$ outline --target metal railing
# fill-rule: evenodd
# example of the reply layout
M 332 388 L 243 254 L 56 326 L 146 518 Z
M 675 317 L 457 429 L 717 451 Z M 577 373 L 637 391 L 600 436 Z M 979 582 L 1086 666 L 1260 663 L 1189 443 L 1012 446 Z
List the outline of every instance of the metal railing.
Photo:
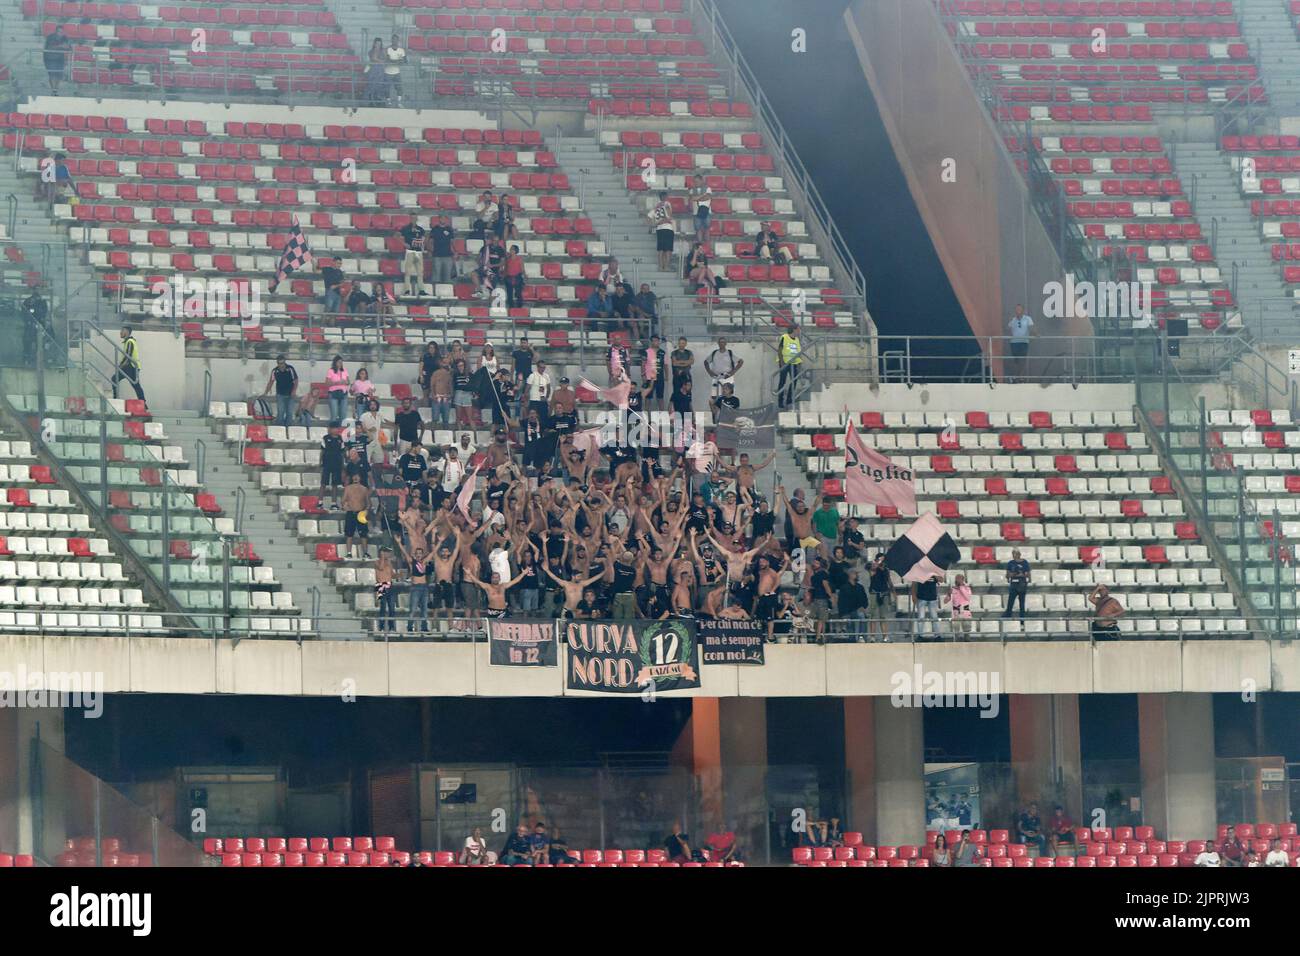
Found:
M 690 7 L 698 31 L 707 24 L 709 46 L 715 53 L 723 56 L 735 80 L 733 99 L 746 96 L 753 109 L 754 117 L 790 191 L 806 214 L 809 226 L 847 291 L 864 302 L 867 297 L 867 282 L 854 257 L 851 247 L 836 225 L 828 205 L 822 197 L 780 122 L 778 113 L 763 93 L 758 77 L 750 68 L 712 0 L 691 0 Z
M 1290 431 L 1294 426 L 1255 423 L 1254 410 L 1286 410 L 1293 420 L 1300 414 L 1300 391 L 1290 375 L 1249 345 L 1217 374 L 1195 374 L 1169 357 L 1167 348 L 1159 349 L 1157 367 L 1141 369 L 1137 383 L 1137 407 L 1168 472 L 1173 477 L 1203 540 L 1226 573 L 1231 589 L 1256 626 L 1277 635 L 1295 630 L 1300 576 L 1295 560 L 1300 542 L 1300 523 L 1285 521 L 1275 505 L 1261 514 L 1256 497 L 1277 498 L 1278 492 L 1267 492 L 1267 481 L 1252 482 L 1234 456 L 1270 447 L 1264 433 Z M 1225 411 L 1242 413 L 1237 424 L 1211 425 L 1207 407 L 1211 401 Z

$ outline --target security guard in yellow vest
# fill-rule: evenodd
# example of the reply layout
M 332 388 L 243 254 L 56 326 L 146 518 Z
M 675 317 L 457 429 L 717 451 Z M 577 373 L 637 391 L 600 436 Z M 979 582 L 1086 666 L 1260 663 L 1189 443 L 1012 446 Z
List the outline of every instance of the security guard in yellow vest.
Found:
M 145 395 L 140 382 L 141 363 L 138 344 L 129 326 L 123 326 L 120 331 L 121 349 L 118 368 L 111 381 L 114 398 L 118 397 L 118 383 L 124 379 L 131 384 L 138 399 L 145 401 Z
M 800 336 L 801 332 L 800 326 L 796 324 L 788 331 L 782 335 L 778 347 L 779 378 L 778 383 L 778 402 L 781 409 L 789 408 L 793 403 L 802 357 L 803 344 Z

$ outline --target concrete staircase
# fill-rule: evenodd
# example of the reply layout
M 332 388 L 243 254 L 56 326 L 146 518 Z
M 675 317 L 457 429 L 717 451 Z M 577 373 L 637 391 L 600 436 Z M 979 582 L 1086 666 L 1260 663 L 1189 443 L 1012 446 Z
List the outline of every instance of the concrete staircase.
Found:
M 247 497 L 240 533 L 252 544 L 254 551 L 272 568 L 281 587 L 292 593 L 294 602 L 306 619 L 312 612 L 312 586 L 320 590 L 320 603 L 315 628 L 325 640 L 366 639 L 366 633 L 356 624 L 354 611 L 335 587 L 332 579 L 275 510 L 272 502 L 249 476 L 212 426 L 196 412 L 188 410 L 153 410 L 154 419 L 163 424 L 170 443 L 182 446 L 186 460 L 197 464 L 197 440 L 202 438 L 205 448 L 205 466 L 201 479 L 205 489 L 216 495 L 219 504 L 232 516 L 236 505 L 236 488 L 243 488 Z
M 35 197 L 37 179 L 31 175 L 18 173 L 14 170 L 12 153 L 0 157 L 0 209 L 4 214 L 6 227 L 9 207 L 8 196 L 13 195 L 17 204 L 12 241 L 22 249 L 26 263 L 25 270 L 43 272 L 48 282 L 47 298 L 52 298 L 56 310 L 66 304 L 71 317 L 94 323 L 96 315 L 95 307 L 98 290 L 93 271 L 76 248 L 68 245 L 68 233 L 55 224 L 48 205 Z M 101 317 L 107 319 L 112 309 L 100 309 Z M 66 268 L 66 285 L 63 277 Z
M 39 21 L 24 19 L 21 8 L 21 0 L 0 0 L 0 18 L 4 18 L 0 26 L 0 63 L 9 67 L 16 82 L 19 99 L 51 92 L 44 68 L 42 56 L 44 43 Z
M 692 305 L 688 307 L 684 284 L 678 272 L 658 269 L 655 239 L 649 228 L 648 211 L 642 208 L 638 196 L 627 189 L 621 173 L 614 168 L 609 155 L 600 148 L 594 136 L 561 137 L 554 145 L 557 160 L 579 196 L 580 203 L 604 242 L 610 256 L 618 258 L 623 272 L 636 290 L 641 283 L 648 283 L 657 297 L 675 299 L 671 315 L 666 317 L 660 333 L 670 342 L 680 334 L 692 341 L 708 341 L 708 326 L 704 314 Z
M 1235 6 L 1241 21 L 1243 38 L 1248 42 L 1257 60 L 1261 78 L 1273 107 L 1283 111 L 1300 106 L 1300 41 L 1285 0 L 1236 0 Z
M 375 38 L 381 39 L 386 48 L 394 32 L 404 39 L 408 31 L 397 29 L 393 16 L 388 9 L 373 0 L 323 0 L 325 8 L 334 14 L 340 32 L 347 36 L 352 49 L 363 63 L 368 63 L 369 50 Z M 409 51 L 402 76 L 402 107 L 432 107 L 432 85 L 417 81 L 417 55 Z M 358 90 L 359 98 L 364 98 L 364 87 Z
M 1172 147 L 1176 170 L 1187 192 L 1196 181 L 1195 210 L 1204 232 L 1208 235 L 1213 221 L 1216 231 L 1215 257 L 1225 279 L 1230 281 L 1235 263 L 1237 280 L 1234 294 L 1241 311 L 1243 324 L 1258 338 L 1293 340 L 1298 327 L 1292 299 L 1271 256 L 1270 245 L 1263 240 L 1258 223 L 1251 215 L 1249 199 L 1242 196 L 1238 174 L 1234 172 L 1228 158 L 1212 143 L 1179 143 Z

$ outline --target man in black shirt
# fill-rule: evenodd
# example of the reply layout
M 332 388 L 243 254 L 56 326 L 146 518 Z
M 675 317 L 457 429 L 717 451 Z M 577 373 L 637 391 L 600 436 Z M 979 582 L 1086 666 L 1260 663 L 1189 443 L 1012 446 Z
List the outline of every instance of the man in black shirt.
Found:
M 442 216 L 432 219 L 427 241 L 432 244 L 432 282 L 436 284 L 451 284 L 455 279 L 454 246 L 455 232 L 446 216 Z
M 757 540 L 765 535 L 774 532 L 775 514 L 771 509 L 769 502 L 765 498 L 760 500 L 757 511 L 751 518 L 753 539 Z
M 409 223 L 400 230 L 405 246 L 403 265 L 403 294 L 407 296 L 423 296 L 423 260 L 426 238 L 426 230 L 413 218 Z
M 428 465 L 422 451 L 421 443 L 417 439 L 411 445 L 407 452 L 398 459 L 397 466 L 400 477 L 406 484 L 408 489 L 412 489 L 423 481 Z
M 419 444 L 424 425 L 423 420 L 419 412 L 414 408 L 412 399 L 407 398 L 402 401 L 400 410 L 394 415 L 394 423 L 397 430 L 398 448 L 399 454 L 404 454 L 411 445 Z
M 849 620 L 848 631 L 859 643 L 864 639 L 861 621 L 865 619 L 869 605 L 867 592 L 860 582 L 857 570 L 849 570 L 837 594 L 837 613 L 840 618 Z M 837 548 L 837 552 L 842 550 Z
M 885 554 L 879 551 L 872 560 L 868 568 L 870 589 L 870 622 L 868 626 L 868 637 L 874 624 L 883 640 L 889 642 L 890 621 L 894 615 L 894 595 L 890 572 L 885 563 Z
M 325 291 L 324 302 L 324 310 L 327 315 L 336 315 L 342 310 L 341 289 L 344 279 L 342 271 L 334 265 L 322 265 L 321 274 L 324 284 Z
M 500 856 L 501 863 L 508 866 L 519 865 L 532 865 L 532 846 L 525 826 L 521 823 L 507 840 Z
M 808 601 L 815 623 L 815 635 L 818 644 L 825 644 L 825 628 L 830 615 L 830 608 L 833 595 L 831 588 L 830 575 L 825 565 L 820 557 L 813 557 L 811 565 L 812 571 L 808 587 Z
M 720 395 L 710 401 L 710 405 L 715 417 L 721 409 L 737 410 L 740 406 L 740 400 L 734 393 L 734 385 L 727 383 L 722 386 L 722 391 Z
M 673 412 L 679 415 L 684 416 L 691 414 L 693 410 L 693 387 L 690 378 L 685 378 L 678 381 L 671 397 L 671 404 Z
M 268 395 L 274 387 L 277 401 L 277 410 L 276 423 L 285 427 L 291 423 L 294 404 L 294 397 L 299 381 L 296 369 L 287 363 L 285 354 L 279 354 L 276 358 L 276 363 L 271 372 L 263 396 Z
M 527 418 L 522 427 L 521 439 L 523 443 L 523 467 L 541 468 L 544 462 L 554 457 L 555 443 L 543 426 L 536 410 L 530 409 Z
M 864 535 L 859 531 L 859 519 L 855 517 L 848 517 L 843 535 L 843 548 L 845 556 L 850 563 L 856 562 L 862 558 L 866 543 Z
M 371 488 L 371 468 L 369 458 L 364 452 L 364 443 L 359 447 L 355 445 L 347 449 L 345 467 L 345 475 L 349 484 L 353 476 L 359 477 L 362 485 Z
M 923 632 L 928 635 L 932 634 L 937 639 L 940 635 L 938 614 L 939 600 L 938 589 L 939 577 L 933 576 L 925 581 L 913 583 L 912 594 L 916 620 L 916 638 L 919 640 Z
M 528 341 L 526 335 L 521 335 L 518 343 L 512 353 L 514 377 L 517 389 L 522 389 L 532 372 L 534 362 L 536 358 L 536 351 Z
M 322 439 L 320 486 L 318 493 L 323 507 L 327 487 L 333 487 L 334 500 L 333 505 L 334 511 L 339 509 L 339 490 L 343 483 L 344 443 L 337 429 L 331 427 Z

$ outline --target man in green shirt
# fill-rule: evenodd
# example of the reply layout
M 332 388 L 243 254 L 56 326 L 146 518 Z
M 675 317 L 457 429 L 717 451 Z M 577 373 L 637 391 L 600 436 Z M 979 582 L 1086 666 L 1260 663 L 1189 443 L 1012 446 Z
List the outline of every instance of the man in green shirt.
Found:
M 820 543 L 820 548 L 825 558 L 829 559 L 831 550 L 837 545 L 840 537 L 840 529 L 841 517 L 833 501 L 822 496 L 820 500 L 820 507 L 813 512 L 812 519 L 813 526 Z

